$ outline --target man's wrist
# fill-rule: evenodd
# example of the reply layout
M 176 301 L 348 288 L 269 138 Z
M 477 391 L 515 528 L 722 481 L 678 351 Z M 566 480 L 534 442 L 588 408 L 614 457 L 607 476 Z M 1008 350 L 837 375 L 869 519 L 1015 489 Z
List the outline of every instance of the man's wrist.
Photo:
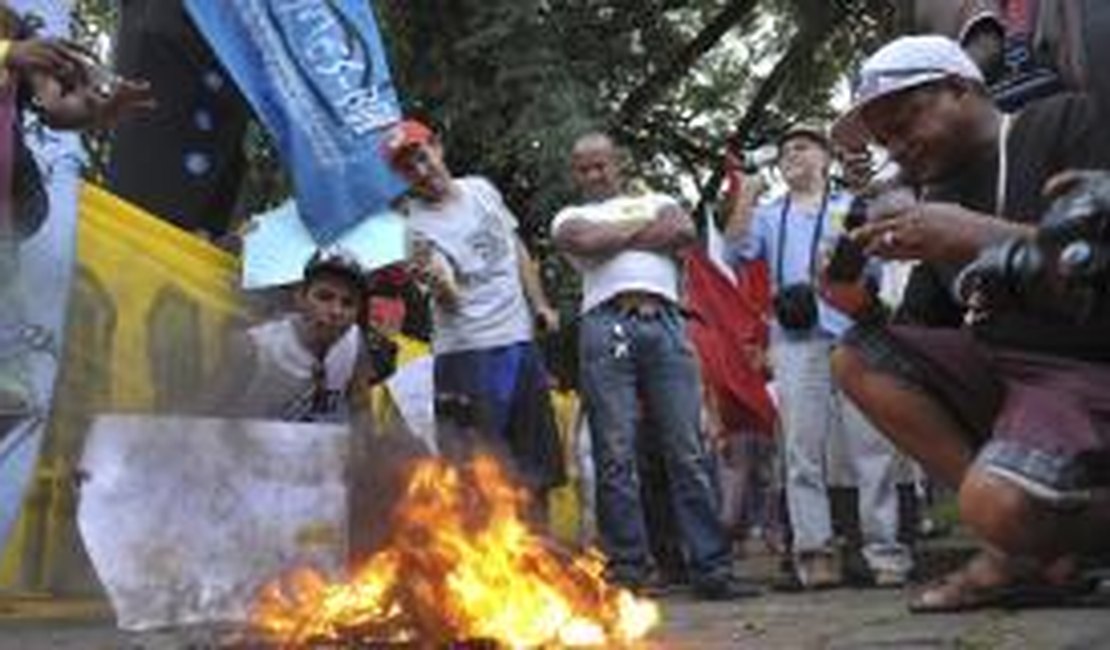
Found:
M 870 298 L 862 308 L 854 311 L 851 316 L 855 323 L 862 326 L 879 325 L 885 324 L 889 318 L 890 314 L 890 310 L 881 299 L 871 294 Z

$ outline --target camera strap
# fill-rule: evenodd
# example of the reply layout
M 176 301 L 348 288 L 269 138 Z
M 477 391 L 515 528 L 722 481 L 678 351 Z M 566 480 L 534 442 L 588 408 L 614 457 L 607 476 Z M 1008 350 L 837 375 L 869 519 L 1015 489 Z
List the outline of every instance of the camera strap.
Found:
M 1008 186 L 1010 163 L 1008 143 L 1015 117 L 1011 114 L 1003 114 L 999 132 L 999 149 L 998 154 L 999 162 L 996 195 L 995 212 L 997 216 L 1004 217 L 1005 213 L 1008 191 Z
M 791 200 L 788 193 L 784 200 L 782 209 L 780 214 L 778 240 L 778 253 L 776 261 L 776 288 L 781 289 L 784 285 L 783 261 L 786 248 L 787 232 L 787 220 L 791 206 Z M 809 260 L 809 282 L 813 282 L 816 275 L 816 259 L 821 239 L 823 235 L 824 223 L 829 201 L 829 191 L 827 187 L 823 194 L 811 244 Z

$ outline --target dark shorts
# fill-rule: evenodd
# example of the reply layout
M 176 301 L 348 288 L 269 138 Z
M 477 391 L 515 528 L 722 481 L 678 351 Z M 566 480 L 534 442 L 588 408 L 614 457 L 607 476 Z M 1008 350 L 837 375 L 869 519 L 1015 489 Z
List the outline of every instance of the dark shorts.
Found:
M 1084 503 L 1110 495 L 1110 365 L 991 346 L 963 330 L 894 327 L 881 330 L 855 331 L 845 340 L 868 361 L 870 366 L 897 376 L 901 381 L 922 388 L 939 400 L 962 426 L 971 445 L 977 449 L 976 466 L 1017 483 L 1034 496 L 1055 504 Z
M 448 455 L 469 454 L 472 441 L 460 425 L 460 414 L 451 411 L 459 408 L 456 398 L 465 397 L 468 403 L 464 429 L 473 430 L 481 437 L 477 442 L 487 449 L 504 452 L 510 457 L 517 471 L 530 486 L 543 491 L 566 482 L 563 450 L 554 416 L 547 373 L 536 345 L 530 341 L 495 348 L 440 354 L 434 360 L 434 376 L 441 449 Z

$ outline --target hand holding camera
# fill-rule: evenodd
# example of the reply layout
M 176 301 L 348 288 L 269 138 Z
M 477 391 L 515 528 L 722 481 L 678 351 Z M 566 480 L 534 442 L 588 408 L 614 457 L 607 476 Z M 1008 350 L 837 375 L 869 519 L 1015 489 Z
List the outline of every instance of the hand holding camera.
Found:
M 742 236 L 748 232 L 754 211 L 754 207 L 758 198 L 767 188 L 766 183 L 761 176 L 749 173 L 742 158 L 732 152 L 727 152 L 725 159 L 725 177 L 726 183 L 724 192 L 723 213 L 727 215 L 726 234 L 730 236 Z
M 917 204 L 895 216 L 866 224 L 855 231 L 851 236 L 863 246 L 867 254 L 887 259 L 918 260 L 964 264 L 975 258 L 981 249 L 1009 236 L 1028 235 L 1033 230 L 1026 226 L 1001 220 L 989 215 L 973 211 L 957 204 L 932 202 Z
M 1056 198 L 1040 224 L 1035 237 L 1014 237 L 984 249 L 975 260 L 962 271 L 956 283 L 956 292 L 978 321 L 996 310 L 1032 310 L 1045 317 L 1062 318 L 1076 324 L 1104 323 L 1110 314 L 1110 184 L 1110 172 L 1067 172 L 1050 181 L 1047 193 Z

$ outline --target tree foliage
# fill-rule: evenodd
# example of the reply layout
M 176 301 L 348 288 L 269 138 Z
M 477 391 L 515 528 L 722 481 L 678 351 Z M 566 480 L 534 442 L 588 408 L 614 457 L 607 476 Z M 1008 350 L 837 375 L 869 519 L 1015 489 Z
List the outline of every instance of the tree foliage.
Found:
M 652 188 L 677 192 L 705 208 L 715 202 L 726 143 L 739 147 L 764 141 L 784 124 L 797 119 L 830 117 L 833 97 L 864 51 L 870 51 L 893 22 L 885 0 L 381 0 L 377 4 L 398 86 L 409 111 L 429 118 L 442 128 L 451 166 L 457 172 L 482 174 L 493 178 L 525 225 L 525 236 L 547 264 L 545 276 L 566 304 L 574 301 L 575 285 L 552 254 L 545 236 L 551 216 L 572 198 L 567 177 L 567 153 L 576 137 L 589 130 L 605 129 L 629 150 L 631 171 Z
M 684 184 L 688 200 L 701 200 L 691 189 L 712 195 L 716 189 L 710 181 L 727 141 L 736 146 L 759 142 L 791 119 L 828 117 L 833 96 L 850 68 L 894 24 L 888 0 L 375 0 L 405 110 L 427 117 L 442 128 L 455 171 L 484 174 L 497 181 L 534 235 L 541 233 L 553 212 L 570 197 L 566 176 L 566 153 L 575 137 L 590 129 L 607 129 L 629 148 L 633 170 L 652 186 L 674 191 Z M 76 14 L 79 37 L 103 50 L 110 42 L 119 0 L 76 0 Z M 283 191 L 287 184 L 263 177 L 280 173 L 265 138 L 254 135 L 246 147 L 260 164 L 251 181 L 260 193 Z M 261 197 L 252 203 L 267 204 L 277 197 Z
M 634 170 L 653 186 L 677 191 L 683 178 L 708 191 L 715 190 L 708 182 L 728 140 L 738 145 L 766 138 L 769 131 L 799 117 L 828 117 L 831 97 L 861 53 L 890 23 L 882 0 L 455 0 L 383 0 L 378 3 L 399 87 L 410 111 L 429 116 L 443 128 L 453 168 L 493 176 L 536 234 L 568 196 L 565 155 L 574 138 L 589 129 L 608 129 L 630 148 Z
M 421 116 L 440 127 L 453 171 L 487 175 L 501 188 L 523 225 L 523 234 L 545 263 L 545 278 L 569 312 L 577 290 L 546 241 L 547 224 L 558 209 L 572 199 L 567 176 L 567 153 L 576 137 L 590 130 L 608 130 L 628 149 L 631 173 L 653 188 L 680 193 L 703 213 L 716 202 L 724 148 L 756 145 L 793 120 L 831 118 L 834 97 L 844 92 L 846 74 L 893 28 L 892 0 L 377 0 L 373 3 L 382 27 L 395 79 L 407 113 Z M 274 204 L 289 184 L 262 129 L 254 128 L 245 145 L 252 163 L 242 203 L 250 212 Z M 98 43 L 110 37 L 116 0 L 77 0 L 80 30 L 86 42 Z

